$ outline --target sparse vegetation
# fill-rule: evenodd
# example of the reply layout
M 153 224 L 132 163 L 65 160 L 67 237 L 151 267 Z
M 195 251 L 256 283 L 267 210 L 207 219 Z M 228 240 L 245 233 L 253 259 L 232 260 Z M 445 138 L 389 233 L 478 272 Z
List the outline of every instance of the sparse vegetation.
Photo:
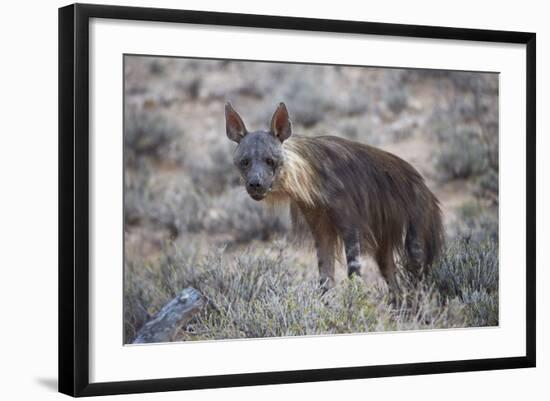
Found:
M 449 134 L 447 131 L 444 135 L 447 135 L 440 154 L 437 160 L 437 166 L 443 175 L 443 178 L 448 179 L 467 178 L 479 175 L 487 169 L 488 165 L 486 145 L 482 141 L 478 133 L 469 129 L 459 129 Z
M 144 110 L 138 111 L 133 108 L 128 108 L 125 113 L 124 146 L 125 164 L 128 166 L 135 164 L 139 159 L 146 158 L 152 160 L 157 160 L 168 156 L 173 147 L 177 145 L 176 139 L 180 134 L 175 126 L 171 124 L 168 119 L 157 112 L 150 110 Z
M 317 280 L 310 272 L 315 266 L 304 266 L 287 254 L 284 243 L 259 249 L 249 248 L 238 256 L 230 256 L 221 248 L 198 259 L 193 251 L 183 249 L 168 243 L 161 257 L 153 263 L 146 264 L 126 263 L 127 290 L 125 298 L 127 300 L 125 334 L 128 341 L 135 335 L 137 323 L 158 310 L 182 288 L 190 286 L 199 290 L 210 302 L 204 312 L 179 332 L 178 340 L 195 340 L 350 333 L 378 331 L 498 325 L 498 251 L 492 242 L 476 243 L 457 242 L 451 246 L 445 255 L 426 275 L 420 283 L 415 283 L 403 273 L 401 281 L 405 297 L 396 307 L 390 303 L 384 287 L 370 285 L 359 278 L 344 280 L 325 295 L 321 294 Z M 156 284 L 151 291 L 151 282 Z
M 184 287 L 193 286 L 207 298 L 208 306 L 179 331 L 176 340 L 189 340 L 344 333 L 498 325 L 498 79 L 496 75 L 455 72 L 319 66 L 132 57 L 126 59 L 124 155 L 125 171 L 124 216 L 125 220 L 124 323 L 125 340 L 130 342 L 143 324 Z M 446 215 L 447 251 L 419 283 L 403 270 L 399 280 L 404 294 L 397 304 L 392 304 L 384 284 L 365 275 L 364 279 L 342 280 L 323 297 L 319 291 L 316 263 L 311 250 L 291 243 L 287 214 L 271 211 L 245 194 L 232 161 L 233 144 L 226 140 L 222 104 L 230 99 L 249 115 L 248 129 L 266 128 L 274 105 L 284 100 L 290 108 L 295 132 L 304 135 L 336 135 L 388 149 L 410 162 L 426 177 L 429 187 L 441 198 Z M 451 202 L 466 194 L 464 202 Z

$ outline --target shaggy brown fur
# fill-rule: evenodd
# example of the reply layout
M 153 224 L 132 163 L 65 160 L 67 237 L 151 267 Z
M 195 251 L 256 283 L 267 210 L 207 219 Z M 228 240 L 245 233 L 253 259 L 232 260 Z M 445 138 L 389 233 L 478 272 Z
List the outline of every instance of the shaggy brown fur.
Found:
M 312 232 L 317 250 L 321 283 L 326 288 L 333 286 L 336 255 L 344 248 L 348 267 L 348 275 L 360 274 L 360 255 L 365 253 L 374 257 L 385 280 L 392 289 L 397 290 L 395 255 L 400 257 L 407 269 L 416 272 L 431 264 L 441 251 L 444 240 L 441 216 L 438 200 L 428 188 L 420 174 L 408 163 L 394 155 L 374 147 L 333 136 L 309 137 L 291 136 L 291 126 L 286 107 L 282 103 L 273 116 L 271 130 L 248 133 L 239 117 L 241 132 L 234 162 L 240 166 L 250 194 L 255 200 L 264 199 L 271 203 L 289 201 L 293 220 L 297 226 L 302 220 Z M 235 118 L 236 113 L 229 104 L 226 108 L 229 134 L 231 118 Z M 278 139 L 273 143 L 262 134 Z M 242 169 L 243 160 L 249 165 L 248 169 Z M 250 182 L 258 184 L 257 188 L 250 188 Z M 271 170 L 265 165 L 273 165 Z

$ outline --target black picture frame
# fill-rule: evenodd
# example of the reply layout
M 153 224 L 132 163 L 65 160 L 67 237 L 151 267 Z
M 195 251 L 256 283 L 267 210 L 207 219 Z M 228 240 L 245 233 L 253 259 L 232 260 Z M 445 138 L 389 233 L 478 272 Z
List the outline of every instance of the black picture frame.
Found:
M 243 386 L 411 375 L 535 367 L 536 362 L 535 273 L 536 262 L 535 258 L 536 228 L 535 181 L 536 59 L 536 37 L 534 33 L 333 20 L 164 9 L 76 4 L 59 8 L 59 295 L 59 391 L 72 396 L 85 396 Z M 526 46 L 526 148 L 527 152 L 526 233 L 526 354 L 520 357 L 466 360 L 390 365 L 237 374 L 113 382 L 89 383 L 89 194 L 89 118 L 88 114 L 89 78 L 89 23 L 91 18 L 152 21 L 278 29 L 477 41 L 522 44 Z

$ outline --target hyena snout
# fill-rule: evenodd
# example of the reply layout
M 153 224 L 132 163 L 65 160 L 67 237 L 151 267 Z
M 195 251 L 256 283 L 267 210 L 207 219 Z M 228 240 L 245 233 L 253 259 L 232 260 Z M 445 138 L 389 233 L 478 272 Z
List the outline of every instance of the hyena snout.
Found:
M 271 187 L 272 180 L 270 179 L 269 174 L 264 173 L 263 171 L 259 171 L 256 169 L 252 169 L 252 174 L 248 174 L 245 176 L 246 186 L 246 190 L 252 199 L 257 200 L 261 200 L 266 197 Z
M 260 190 L 262 189 L 262 185 L 259 180 L 250 180 L 247 185 L 249 190 L 254 191 Z
M 262 200 L 267 194 L 269 190 L 270 186 L 269 184 L 265 182 L 258 178 L 252 178 L 246 181 L 246 189 L 249 195 L 255 200 Z

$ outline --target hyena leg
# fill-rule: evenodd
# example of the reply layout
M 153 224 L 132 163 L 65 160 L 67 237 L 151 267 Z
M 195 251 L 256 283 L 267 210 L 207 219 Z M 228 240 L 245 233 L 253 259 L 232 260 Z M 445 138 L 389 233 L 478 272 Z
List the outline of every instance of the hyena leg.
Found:
M 360 276 L 361 274 L 360 251 L 361 253 L 360 245 L 359 236 L 357 231 L 353 231 L 344 235 L 344 243 L 348 272 L 348 276 L 350 279 L 353 274 Z
M 334 244 L 331 238 L 328 238 L 324 236 L 315 239 L 317 254 L 319 273 L 320 285 L 324 293 L 329 289 L 333 287 L 335 282 L 335 261 Z
M 409 225 L 406 236 L 405 243 L 405 248 L 407 256 L 406 265 L 407 270 L 414 273 L 418 275 L 421 273 L 423 256 L 422 243 L 419 237 L 416 229 L 413 225 Z
M 315 243 L 317 254 L 319 272 L 320 284 L 324 292 L 333 287 L 335 280 L 335 251 L 337 235 L 335 230 L 328 218 L 321 213 L 315 210 L 308 210 L 304 212 L 304 216 L 311 230 Z
M 391 247 L 385 247 L 380 249 L 376 253 L 375 258 L 378 265 L 381 273 L 387 284 L 393 296 L 397 296 L 400 292 L 396 276 L 396 271 L 397 271 Z

